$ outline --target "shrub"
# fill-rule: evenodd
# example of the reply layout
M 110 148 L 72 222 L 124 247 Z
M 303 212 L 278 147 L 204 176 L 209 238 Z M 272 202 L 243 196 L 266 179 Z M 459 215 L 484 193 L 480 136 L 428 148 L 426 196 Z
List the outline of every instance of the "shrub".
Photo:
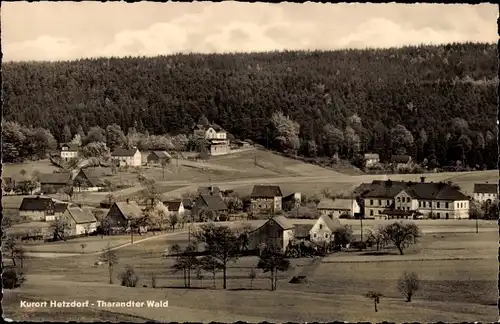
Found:
M 127 266 L 126 270 L 122 273 L 120 277 L 121 281 L 121 285 L 127 287 L 136 287 L 138 283 L 139 279 L 132 267 L 128 266 Z
M 26 280 L 23 273 L 21 272 L 16 268 L 11 268 L 4 270 L 4 271 L 2 275 L 3 283 L 3 287 L 7 289 L 14 289 L 20 287 Z

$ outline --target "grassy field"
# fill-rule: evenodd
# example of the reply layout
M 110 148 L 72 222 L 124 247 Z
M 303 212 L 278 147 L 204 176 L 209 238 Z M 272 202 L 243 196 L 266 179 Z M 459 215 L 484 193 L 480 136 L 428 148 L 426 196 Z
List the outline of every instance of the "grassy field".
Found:
M 70 313 L 57 313 L 61 320 L 69 320 L 81 312 L 83 318 L 94 312 L 96 319 L 115 321 L 113 316 L 138 316 L 156 320 L 193 321 L 278 321 L 383 321 L 410 322 L 495 321 L 499 315 L 496 305 L 498 264 L 496 259 L 497 253 L 498 232 L 460 233 L 424 234 L 420 243 L 410 249 L 402 256 L 394 255 L 392 260 L 382 257 L 367 256 L 360 252 L 340 252 L 327 257 L 305 284 L 291 284 L 287 281 L 312 259 L 292 259 L 293 269 L 282 275 L 276 292 L 269 291 L 269 278 L 259 270 L 251 291 L 248 270 L 257 264 L 257 257 L 242 257 L 228 268 L 228 291 L 221 290 L 221 274 L 217 274 L 216 282 L 217 290 L 211 290 L 212 282 L 210 274 L 205 273 L 202 281 L 192 276 L 192 286 L 203 289 L 193 289 L 175 288 L 183 285 L 182 273 L 173 274 L 170 269 L 174 259 L 162 256 L 166 247 L 176 243 L 186 244 L 188 234 L 178 234 L 130 245 L 118 250 L 119 263 L 115 270 L 115 277 L 128 265 L 133 266 L 140 278 L 139 288 L 126 288 L 108 284 L 108 268 L 92 266 L 99 256 L 84 255 L 64 258 L 64 265 L 49 258 L 33 258 L 26 260 L 28 281 L 25 286 L 17 290 L 5 292 L 3 307 L 6 314 L 17 319 L 38 319 L 47 316 L 46 310 L 33 309 L 24 314 L 19 311 L 19 299 L 55 300 L 155 300 L 169 300 L 169 309 L 134 308 L 126 309 L 113 309 L 99 308 L 75 310 Z M 421 288 L 411 303 L 406 303 L 396 288 L 396 282 L 404 271 L 415 271 L 421 279 Z M 377 314 L 373 310 L 373 302 L 362 296 L 369 290 L 375 290 L 384 294 Z M 151 289 L 151 276 L 154 272 L 157 277 L 157 289 Z M 121 314 L 110 315 L 101 311 L 110 311 Z M 463 231 L 462 227 L 457 225 L 456 232 Z
M 19 178 L 21 177 L 20 173 L 23 169 L 27 172 L 26 176 L 30 176 L 36 170 L 43 174 L 46 173 L 54 173 L 52 172 L 58 169 L 52 165 L 48 159 L 43 159 L 45 160 L 32 161 L 21 163 L 11 164 L 13 163 L 4 163 L 2 166 L 2 177 L 10 177 Z
M 114 236 L 105 236 L 101 238 L 101 236 L 97 236 L 85 237 L 67 240 L 66 242 L 31 243 L 21 244 L 27 252 L 40 252 L 63 253 L 82 253 L 81 244 L 87 244 L 83 252 L 88 253 L 97 252 L 101 251 L 109 245 L 110 247 L 114 247 L 128 243 L 131 241 L 130 235 L 118 235 Z M 133 236 L 137 239 L 146 237 L 145 233 L 143 236 Z

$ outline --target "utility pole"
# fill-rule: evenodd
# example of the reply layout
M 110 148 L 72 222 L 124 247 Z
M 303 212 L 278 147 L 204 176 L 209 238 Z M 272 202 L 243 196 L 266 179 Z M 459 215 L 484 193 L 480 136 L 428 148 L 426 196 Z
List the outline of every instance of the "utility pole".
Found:
M 478 232 L 478 215 L 476 215 L 475 219 L 476 217 L 476 235 Z
M 363 242 L 363 224 L 362 220 L 363 218 L 361 214 L 360 216 L 361 232 L 361 242 Z
M 254 154 L 254 165 L 256 168 L 257 164 L 257 152 L 255 149 Z

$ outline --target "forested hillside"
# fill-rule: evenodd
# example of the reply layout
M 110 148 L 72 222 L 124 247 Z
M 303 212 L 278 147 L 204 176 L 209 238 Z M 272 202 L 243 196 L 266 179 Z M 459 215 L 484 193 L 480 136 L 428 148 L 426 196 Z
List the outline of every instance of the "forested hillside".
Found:
M 74 134 L 80 124 L 86 133 L 93 126 L 105 127 L 115 122 L 125 131 L 135 125 L 136 131 L 154 134 L 188 134 L 202 114 L 238 138 L 247 138 L 279 150 L 292 150 L 307 156 L 339 154 L 352 159 L 357 153 L 376 152 L 384 159 L 395 153 L 409 153 L 420 161 L 443 166 L 454 165 L 459 161 L 473 167 L 495 168 L 497 159 L 496 129 L 497 105 L 497 45 L 468 43 L 437 46 L 406 47 L 399 49 L 253 53 L 249 54 L 174 55 L 151 58 L 104 58 L 52 63 L 43 62 L 3 63 L 4 119 L 35 128 L 47 128 L 58 141 L 62 140 L 64 125 Z

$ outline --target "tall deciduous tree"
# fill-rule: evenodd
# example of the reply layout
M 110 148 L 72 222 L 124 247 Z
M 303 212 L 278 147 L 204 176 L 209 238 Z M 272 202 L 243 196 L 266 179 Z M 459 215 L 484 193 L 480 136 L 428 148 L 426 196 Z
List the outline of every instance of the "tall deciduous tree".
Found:
M 278 277 L 278 273 L 287 271 L 290 267 L 290 261 L 286 258 L 285 254 L 280 251 L 277 247 L 271 246 L 265 248 L 260 255 L 258 264 L 257 268 L 261 269 L 265 273 L 270 272 L 271 288 L 272 291 L 276 290 L 277 283 Z

